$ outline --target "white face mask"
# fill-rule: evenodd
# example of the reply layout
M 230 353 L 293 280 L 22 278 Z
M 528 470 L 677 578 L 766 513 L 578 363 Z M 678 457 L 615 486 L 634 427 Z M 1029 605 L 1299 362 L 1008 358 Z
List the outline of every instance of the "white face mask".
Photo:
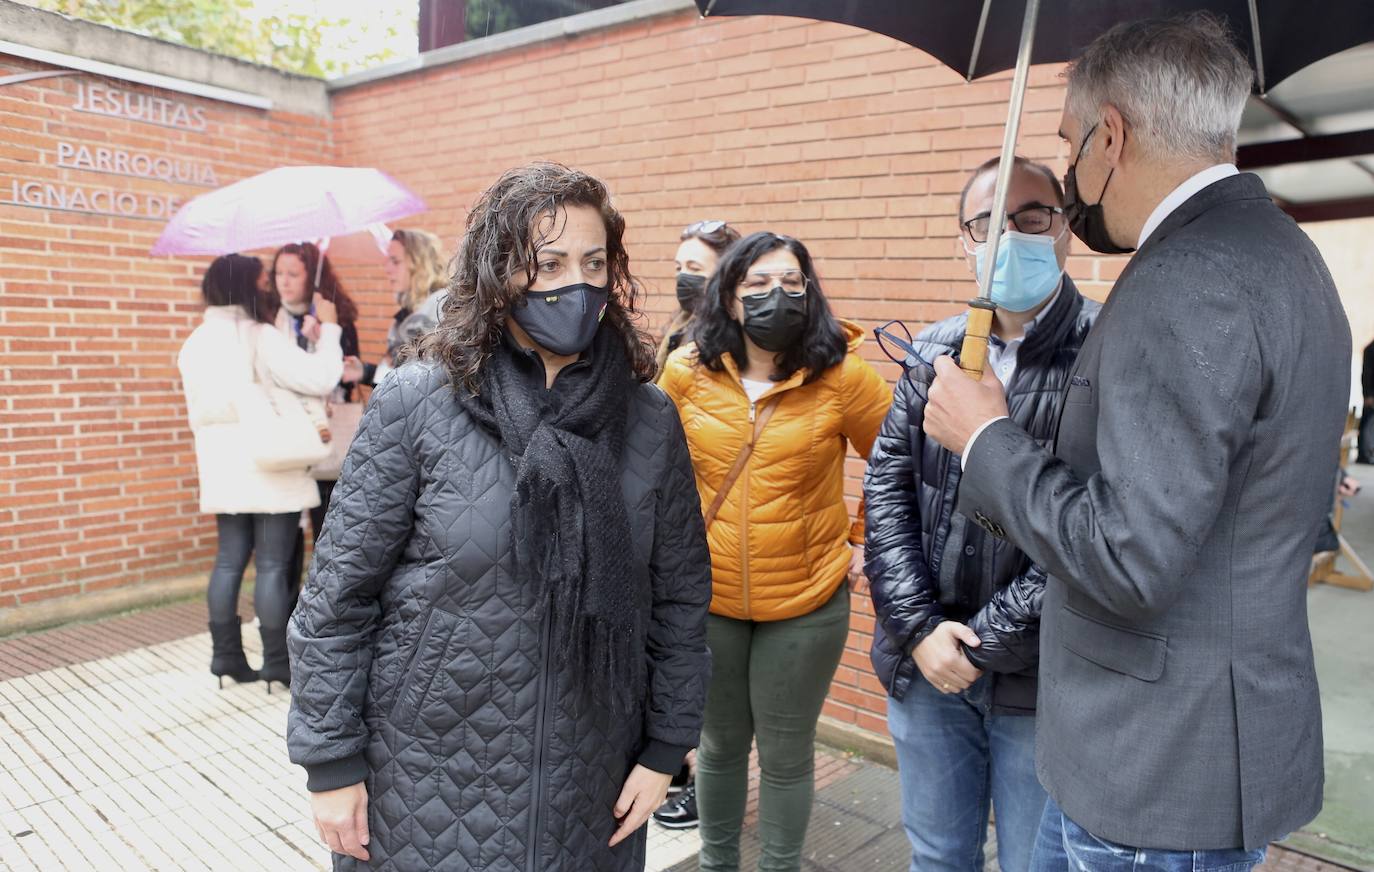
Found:
M 1011 312 L 1025 312 L 1033 309 L 1047 299 L 1059 285 L 1063 270 L 1058 261 L 1056 245 L 1068 229 L 1064 228 L 1054 237 L 1043 234 L 1028 234 L 1009 229 L 1002 234 L 997 255 L 997 261 L 992 283 L 991 299 L 998 307 Z M 966 252 L 975 256 L 977 274 L 980 279 L 984 271 L 987 243 L 979 243 L 971 250 L 965 245 Z

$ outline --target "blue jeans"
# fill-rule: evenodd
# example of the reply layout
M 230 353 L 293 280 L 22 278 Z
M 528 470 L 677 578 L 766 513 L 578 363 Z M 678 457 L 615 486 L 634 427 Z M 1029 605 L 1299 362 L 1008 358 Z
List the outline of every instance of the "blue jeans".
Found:
M 962 694 L 942 694 L 917 673 L 903 700 L 888 699 L 888 724 L 897 752 L 902 795 L 902 821 L 912 848 L 911 872 L 980 872 L 984 867 L 984 845 L 991 806 L 995 811 L 999 867 L 1005 872 L 1026 872 L 1047 796 L 1036 777 L 1034 765 L 1034 716 L 992 715 L 989 681 L 983 676 Z
M 1264 848 L 1251 851 L 1236 849 L 1190 851 L 1146 850 L 1120 845 L 1094 836 L 1064 815 L 1051 798 L 1047 803 L 1034 850 L 1031 867 L 1032 872 L 1074 872 L 1085 868 L 1094 872 L 1248 872 L 1264 861 L 1266 852 Z

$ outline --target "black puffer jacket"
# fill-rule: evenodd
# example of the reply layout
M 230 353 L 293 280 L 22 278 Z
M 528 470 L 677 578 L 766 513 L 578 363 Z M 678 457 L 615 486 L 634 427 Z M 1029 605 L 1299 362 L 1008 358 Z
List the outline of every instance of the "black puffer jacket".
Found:
M 369 797 L 370 863 L 335 855 L 335 869 L 432 870 L 518 870 L 522 872 L 627 872 L 644 868 L 645 830 L 610 850 L 615 800 L 636 761 L 664 773 L 678 770 L 684 752 L 697 744 L 710 668 L 704 629 L 712 584 L 699 500 L 679 416 L 665 394 L 651 385 L 636 385 L 629 402 L 621 482 L 634 536 L 626 545 L 645 566 L 653 589 L 646 644 L 649 678 L 636 715 L 619 717 L 572 687 L 550 650 L 548 623 L 536 592 L 514 583 L 510 509 L 515 473 L 497 441 L 466 412 L 443 369 L 413 362 L 400 368 L 376 390 L 346 460 L 317 549 L 313 571 L 289 627 L 294 684 L 287 738 L 291 760 L 307 768 L 311 790 L 330 789 L 366 780 Z
M 908 358 L 905 373 L 896 387 L 893 405 L 871 453 L 864 486 L 866 502 L 866 569 L 878 622 L 870 655 L 877 675 L 893 697 L 901 700 L 912 680 L 922 680 L 911 652 L 945 618 L 967 623 L 979 636 L 981 647 L 965 650 L 975 666 L 992 674 L 994 710 L 1003 713 L 1032 713 L 1035 707 L 1040 603 L 1045 581 L 1045 573 L 1005 540 L 993 538 L 954 509 L 961 474 L 959 458 L 924 436 L 923 425 L 927 392 L 935 373 L 929 366 Z M 1075 358 L 1101 306 L 1081 296 L 1066 275 L 1060 295 L 1024 339 L 1007 393 L 1011 418 L 1044 444 L 1049 441 L 1057 424 L 1061 398 Z M 957 356 L 967 326 L 965 313 L 930 326 L 917 337 L 914 346 L 927 363 L 944 354 Z

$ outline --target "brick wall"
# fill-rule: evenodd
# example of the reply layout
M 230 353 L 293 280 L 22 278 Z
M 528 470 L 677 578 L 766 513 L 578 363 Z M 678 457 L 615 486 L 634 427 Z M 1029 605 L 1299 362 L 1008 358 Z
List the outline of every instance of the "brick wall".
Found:
M 199 514 L 194 457 L 175 360 L 178 348 L 200 318 L 199 276 L 209 259 L 150 257 L 147 253 L 177 202 L 276 165 L 332 161 L 331 132 L 326 119 L 255 110 L 83 74 L 0 86 L 0 427 L 0 610 L 154 579 L 206 572 L 215 546 L 213 519 Z M 0 77 L 51 68 L 0 53 Z M 144 114 L 144 121 L 98 113 Z
M 915 327 L 958 311 L 975 289 L 955 246 L 955 201 L 968 171 L 999 149 L 1010 80 L 1005 76 L 971 85 L 916 50 L 849 28 L 778 18 L 700 20 L 684 13 L 493 54 L 334 92 L 332 123 L 177 97 L 206 112 L 210 128 L 201 134 L 71 112 L 76 86 L 89 75 L 0 88 L 0 200 L 8 199 L 13 177 L 191 196 L 202 189 L 56 167 L 60 141 L 184 155 L 212 165 L 221 184 L 276 164 L 332 162 L 383 168 L 425 197 L 432 211 L 404 225 L 436 230 L 452 249 L 472 199 L 506 168 L 536 158 L 557 159 L 606 179 L 627 217 L 633 266 L 652 291 L 647 307 L 653 325 L 661 324 L 673 305 L 671 261 L 681 227 L 697 219 L 724 218 L 747 231 L 765 228 L 798 236 L 811 248 L 837 312 L 869 328 L 898 317 Z M 214 542 L 212 526 L 196 512 L 194 460 L 174 367 L 176 349 L 197 320 L 198 272 L 206 260 L 147 258 L 161 222 L 0 205 L 0 338 L 5 387 L 0 403 L 0 607 L 207 569 Z M 866 596 L 855 597 L 853 631 L 826 712 L 836 718 L 882 733 L 883 698 L 866 658 L 874 618 Z M 1062 93 L 1056 69 L 1036 69 L 1027 98 L 1021 152 L 1064 168 L 1056 134 Z M 340 270 L 361 308 L 365 358 L 378 356 L 393 305 L 378 269 Z M 1074 257 L 1069 268 L 1088 292 L 1101 297 L 1120 265 L 1110 259 Z M 863 352 L 891 380 L 898 374 L 870 342 Z M 849 497 L 857 497 L 863 463 L 851 458 Z M 0 75 L 38 66 L 0 56 Z
M 531 159 L 554 159 L 590 171 L 607 181 L 627 218 L 633 267 L 654 291 L 646 306 L 656 326 L 674 306 L 672 261 L 681 227 L 697 219 L 727 219 L 745 231 L 768 229 L 797 236 L 818 256 L 823 283 L 839 314 L 870 328 L 895 317 L 915 326 L 955 313 L 976 290 L 955 248 L 957 197 L 969 170 L 1000 150 L 1010 77 L 970 84 L 918 51 L 852 28 L 781 18 L 703 20 L 684 14 L 511 51 L 334 93 L 335 138 L 341 162 L 385 167 L 427 199 L 432 211 L 411 223 L 438 232 L 452 246 L 473 198 L 505 169 Z M 868 597 L 855 597 L 850 641 L 826 709 L 827 715 L 884 733 L 884 696 L 866 657 L 874 621 Z M 1057 67 L 1033 71 L 1020 151 L 1064 169 L 1056 134 L 1063 96 Z M 1119 265 L 1108 259 L 1074 257 L 1069 268 L 1087 291 L 1101 297 Z M 377 298 L 364 340 L 376 351 L 382 333 L 385 305 Z M 870 342 L 863 351 L 890 380 L 899 373 Z M 863 462 L 853 457 L 848 465 L 850 498 L 857 497 Z

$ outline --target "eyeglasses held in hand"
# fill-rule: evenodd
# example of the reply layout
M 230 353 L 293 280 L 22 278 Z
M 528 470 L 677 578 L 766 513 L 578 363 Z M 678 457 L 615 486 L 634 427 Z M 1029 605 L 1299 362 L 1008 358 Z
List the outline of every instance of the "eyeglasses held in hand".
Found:
M 933 370 L 933 364 L 925 359 L 914 347 L 912 335 L 908 327 L 901 320 L 892 320 L 874 330 L 880 349 L 888 358 L 901 365 L 908 372 L 915 366 L 923 366 Z

